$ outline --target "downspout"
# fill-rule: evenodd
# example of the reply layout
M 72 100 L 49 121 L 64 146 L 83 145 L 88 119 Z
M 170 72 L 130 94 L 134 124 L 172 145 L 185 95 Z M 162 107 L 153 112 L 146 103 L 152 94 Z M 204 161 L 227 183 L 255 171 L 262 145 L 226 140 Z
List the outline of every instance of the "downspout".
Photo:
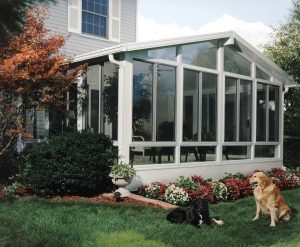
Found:
M 110 63 L 112 63 L 118 65 L 120 68 L 122 66 L 120 61 L 118 61 L 115 59 L 113 54 L 109 54 L 108 56 Z

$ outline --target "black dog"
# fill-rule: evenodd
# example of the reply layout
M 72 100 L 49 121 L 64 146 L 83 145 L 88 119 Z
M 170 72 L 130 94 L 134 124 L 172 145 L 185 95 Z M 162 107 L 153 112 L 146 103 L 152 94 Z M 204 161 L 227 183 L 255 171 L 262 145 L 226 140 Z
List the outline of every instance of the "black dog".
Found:
M 216 220 L 215 218 L 211 218 L 209 214 L 209 210 L 208 201 L 205 199 L 200 199 L 196 200 L 193 200 L 188 207 L 183 207 L 177 208 L 172 211 L 168 214 L 166 218 L 169 222 L 173 223 L 190 224 L 196 227 L 198 227 L 203 224 L 211 225 L 213 221 L 214 222 L 219 225 L 223 225 L 225 223 L 224 222 L 220 220 Z

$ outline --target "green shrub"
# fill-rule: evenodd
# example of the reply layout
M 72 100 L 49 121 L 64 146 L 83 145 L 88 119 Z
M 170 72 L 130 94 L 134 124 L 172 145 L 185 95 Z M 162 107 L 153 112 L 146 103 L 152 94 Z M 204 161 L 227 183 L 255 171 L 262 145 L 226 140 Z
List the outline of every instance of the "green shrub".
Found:
M 176 185 L 181 188 L 186 189 L 188 189 L 193 190 L 198 188 L 198 185 L 194 182 L 193 182 L 191 178 L 182 176 L 178 176 L 180 177 L 176 180 Z
M 300 142 L 300 138 L 296 138 L 296 137 L 294 138 L 285 138 L 284 141 L 284 153 L 283 162 L 284 166 L 285 166 L 292 169 L 295 168 L 300 167 L 300 154 L 299 150 Z
M 81 133 L 67 133 L 61 136 L 54 137 L 47 143 L 42 143 L 33 147 L 25 157 L 26 163 L 24 168 L 20 174 L 19 181 L 25 185 L 30 187 L 35 193 L 46 195 L 64 195 L 68 194 L 77 195 L 91 195 L 112 189 L 111 179 L 109 176 L 110 169 L 117 156 L 111 141 L 107 136 L 100 134 L 95 134 L 87 132 Z

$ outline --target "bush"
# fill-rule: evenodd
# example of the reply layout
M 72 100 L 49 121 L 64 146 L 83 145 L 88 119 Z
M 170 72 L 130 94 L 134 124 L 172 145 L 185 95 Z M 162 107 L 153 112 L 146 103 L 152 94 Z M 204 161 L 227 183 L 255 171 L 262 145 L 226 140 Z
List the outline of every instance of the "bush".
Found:
M 22 157 L 23 156 L 19 156 L 15 149 L 15 141 L 12 145 L 12 147 L 0 157 L 0 183 L 5 183 L 5 184 L 9 182 L 9 178 L 19 172 L 19 169 L 24 161 Z
M 299 150 L 300 142 L 300 138 L 285 138 L 284 141 L 284 151 L 283 164 L 287 167 L 292 169 L 293 168 L 299 168 L 300 166 L 300 154 Z
M 32 148 L 25 158 L 26 162 L 25 166 L 19 176 L 19 181 L 30 188 L 36 193 L 44 195 L 91 195 L 105 191 L 110 191 L 113 187 L 109 173 L 112 165 L 117 156 L 113 148 L 111 140 L 107 136 L 100 134 L 95 134 L 87 132 L 79 133 L 67 133 L 63 135 L 54 137 L 47 143 L 42 143 Z

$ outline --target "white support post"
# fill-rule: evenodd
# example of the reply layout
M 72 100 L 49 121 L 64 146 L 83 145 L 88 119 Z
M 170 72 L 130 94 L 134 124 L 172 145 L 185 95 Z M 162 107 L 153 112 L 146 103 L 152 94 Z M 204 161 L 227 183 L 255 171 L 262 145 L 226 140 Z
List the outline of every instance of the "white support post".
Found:
M 132 135 L 132 67 L 132 63 L 130 59 L 129 55 L 125 55 L 125 61 L 120 62 L 119 71 L 119 79 L 118 88 L 119 92 L 118 101 L 118 153 L 120 162 L 129 163 L 130 161 L 130 149 L 129 151 Z
M 252 121 L 251 127 L 252 125 L 251 132 L 251 138 L 252 142 L 251 149 L 251 159 L 253 160 L 255 157 L 255 152 L 256 134 L 256 124 L 257 116 L 256 112 L 257 96 L 257 89 L 256 70 L 256 65 L 257 64 L 253 63 L 252 64 L 251 74 L 253 79 L 252 80 L 252 119 L 251 123 Z
M 176 130 L 175 137 L 176 135 L 177 144 L 175 148 L 175 163 L 178 164 L 180 163 L 180 152 L 183 134 L 183 90 L 184 92 L 183 84 L 184 74 L 183 70 L 183 66 L 181 65 L 182 57 L 181 47 L 179 47 L 177 53 L 177 60 L 178 64 L 180 64 L 176 69 L 176 86 L 177 90 L 176 95 Z
M 98 121 L 98 132 L 100 133 L 104 133 L 103 120 L 104 119 L 102 107 L 103 98 L 102 95 L 102 86 L 104 83 L 102 75 L 102 68 L 104 68 L 100 65 L 99 64 L 98 73 L 98 80 L 99 98 L 99 111 L 98 116 L 99 114 Z
M 283 90 L 283 88 L 281 85 L 279 88 L 279 130 L 279 145 L 278 149 L 276 153 L 278 158 L 282 160 L 283 162 L 283 157 L 284 149 L 283 151 L 284 141 L 284 96 L 288 89 L 287 90 Z
M 224 68 L 224 47 L 220 47 L 218 48 L 217 57 L 217 69 L 219 73 L 218 80 L 217 93 L 218 97 L 217 118 L 217 141 L 216 156 L 216 160 L 219 164 L 222 160 L 222 147 L 224 140 L 224 113 L 225 109 L 224 92 L 225 83 Z

